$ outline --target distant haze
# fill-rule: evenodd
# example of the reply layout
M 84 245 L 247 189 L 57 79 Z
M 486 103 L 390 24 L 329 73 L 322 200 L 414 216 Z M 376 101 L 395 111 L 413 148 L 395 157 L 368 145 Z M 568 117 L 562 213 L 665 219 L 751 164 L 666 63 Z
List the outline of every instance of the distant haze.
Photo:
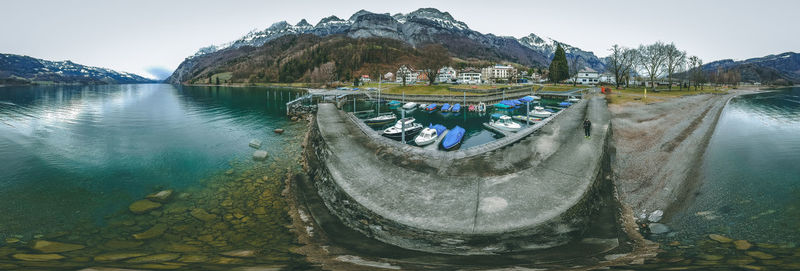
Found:
M 71 60 L 77 63 L 135 73 L 160 80 L 201 47 L 235 40 L 253 29 L 263 29 L 281 20 L 294 24 L 304 18 L 314 25 L 322 18 L 332 15 L 345 19 L 360 9 L 378 13 L 407 13 L 422 7 L 433 7 L 447 12 L 476 31 L 504 36 L 522 37 L 532 33 L 557 40 L 590 51 L 601 57 L 608 55 L 607 49 L 614 44 L 632 47 L 658 40 L 672 42 L 692 55 L 698 55 L 706 62 L 727 58 L 741 59 L 800 50 L 800 36 L 797 29 L 796 13 L 800 10 L 800 1 L 603 1 L 434 1 L 407 0 L 403 1 L 224 1 L 103 1 L 99 0 L 63 1 L 20 0 L 2 2 L 3 14 L 0 18 L 0 53 L 20 54 L 51 60 Z

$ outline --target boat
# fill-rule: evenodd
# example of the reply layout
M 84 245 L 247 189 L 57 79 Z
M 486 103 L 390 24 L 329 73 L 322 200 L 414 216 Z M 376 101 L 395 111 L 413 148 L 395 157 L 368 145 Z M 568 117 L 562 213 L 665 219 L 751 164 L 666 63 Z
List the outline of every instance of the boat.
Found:
M 437 106 L 438 105 L 434 103 L 429 105 L 424 109 L 427 111 L 432 111 L 436 110 Z
M 447 130 L 446 127 L 440 124 L 435 124 L 437 125 L 430 125 L 429 128 L 432 128 L 436 130 L 438 135 L 441 135 Z
M 523 103 L 518 100 L 510 100 L 510 102 L 511 102 L 513 106 L 517 106 Z
M 421 103 L 418 105 L 418 107 L 423 109 L 427 107 L 427 104 Z
M 383 131 L 383 135 L 387 137 L 394 138 L 401 138 L 403 130 L 405 131 L 405 135 L 410 139 L 410 138 L 418 133 L 423 129 L 422 125 L 418 123 L 414 123 L 415 119 L 413 117 L 409 117 L 397 121 L 394 125 L 388 128 Z
M 416 107 L 418 105 L 414 102 L 409 102 L 405 104 L 401 107 L 404 109 L 412 109 Z
M 527 96 L 520 98 L 519 101 L 524 103 L 528 103 L 534 101 L 535 99 L 531 96 Z
M 511 119 L 517 120 L 523 122 L 530 122 L 532 123 L 539 122 L 543 119 L 541 118 L 532 117 L 530 116 L 516 115 L 511 117 L 513 118 Z
M 456 149 L 461 144 L 465 131 L 461 126 L 456 126 L 448 132 L 443 139 L 441 145 L 444 149 L 449 150 Z
M 417 146 L 423 146 L 431 144 L 435 142 L 438 137 L 438 133 L 436 129 L 432 128 L 432 125 L 431 127 L 425 128 L 414 138 L 414 141 Z
M 499 103 L 492 105 L 496 108 L 503 109 L 508 109 L 513 107 L 511 106 L 506 104 L 500 103 Z
M 541 100 L 541 97 L 536 95 L 534 95 L 530 97 L 534 98 L 532 99 L 535 100 Z
M 448 112 L 450 111 L 450 107 L 451 107 L 449 103 L 446 103 L 442 106 L 441 111 L 444 112 Z
M 492 120 L 487 124 L 490 126 L 499 130 L 515 132 L 521 129 L 522 127 L 520 124 L 513 121 L 512 118 L 506 115 L 501 115 L 498 120 Z
M 545 118 L 549 117 L 553 115 L 553 112 L 548 111 L 543 108 L 544 107 L 539 106 L 535 106 L 533 110 L 528 113 L 528 115 L 534 117 Z
M 482 102 L 480 102 L 477 107 L 476 110 L 479 112 L 486 112 L 486 104 Z
M 393 114 L 386 114 L 384 115 L 380 115 L 376 117 L 370 118 L 364 120 L 364 123 L 370 126 L 376 126 L 388 124 L 393 122 L 397 119 L 395 115 Z
M 453 105 L 451 109 L 451 112 L 459 112 L 461 108 L 461 105 L 457 103 L 458 104 Z
M 491 118 L 496 120 L 497 119 L 498 119 L 503 116 L 504 116 L 504 114 L 498 113 L 494 113 L 490 115 Z
M 391 101 L 387 104 L 390 106 L 397 106 L 402 104 L 401 102 L 394 100 Z
M 469 105 L 468 110 L 469 112 L 473 112 L 476 111 L 476 106 L 474 105 Z
M 572 103 L 568 102 L 560 102 L 559 105 L 559 107 L 568 107 L 572 105 Z
M 575 103 L 580 101 L 580 99 L 574 96 L 569 96 L 569 97 L 566 101 L 568 102 Z

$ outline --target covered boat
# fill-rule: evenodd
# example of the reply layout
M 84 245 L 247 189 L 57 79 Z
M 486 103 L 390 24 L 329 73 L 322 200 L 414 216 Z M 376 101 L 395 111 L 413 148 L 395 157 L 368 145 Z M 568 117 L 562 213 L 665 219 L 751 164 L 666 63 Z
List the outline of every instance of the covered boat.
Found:
M 424 109 L 428 111 L 432 111 L 436 110 L 437 106 L 437 104 L 433 103 L 429 105 Z
M 532 96 L 526 96 L 521 98 L 520 97 L 519 101 L 525 103 L 531 102 L 535 100 Z
M 500 103 L 498 103 L 493 105 L 495 108 L 504 109 L 512 108 L 512 106 L 506 104 Z
M 469 105 L 468 110 L 468 111 L 472 112 L 476 111 L 476 109 L 475 105 Z
M 400 102 L 395 100 L 393 100 L 389 102 L 388 105 L 391 106 L 397 106 L 403 103 Z
M 435 124 L 437 125 L 429 125 L 429 128 L 435 129 L 436 130 L 438 135 L 441 135 L 447 130 L 446 127 L 440 124 Z
M 416 107 L 418 105 L 414 102 L 409 102 L 403 105 L 403 109 L 412 109 Z
M 444 112 L 448 112 L 450 111 L 450 107 L 451 107 L 449 103 L 446 103 L 442 106 L 441 111 Z
M 568 102 L 560 102 L 559 105 L 559 107 L 568 107 L 572 105 L 572 103 Z
M 457 103 L 458 104 L 453 105 L 451 109 L 451 112 L 459 112 L 461 108 L 461 105 Z
M 459 126 L 456 126 L 452 129 L 451 129 L 443 139 L 441 145 L 444 149 L 448 150 L 452 150 L 457 148 L 461 144 L 463 137 L 465 133 L 465 129 Z

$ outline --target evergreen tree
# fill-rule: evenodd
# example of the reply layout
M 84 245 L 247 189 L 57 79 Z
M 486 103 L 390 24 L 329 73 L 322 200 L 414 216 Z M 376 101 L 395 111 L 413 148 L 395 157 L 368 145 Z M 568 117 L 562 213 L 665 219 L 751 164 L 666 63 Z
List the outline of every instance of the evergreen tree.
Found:
M 216 85 L 219 85 L 220 84 L 219 77 L 216 77 Z
M 560 82 L 568 78 L 569 74 L 569 68 L 568 63 L 564 49 L 558 44 L 553 58 L 549 67 L 549 73 L 548 77 L 551 82 L 556 83 Z

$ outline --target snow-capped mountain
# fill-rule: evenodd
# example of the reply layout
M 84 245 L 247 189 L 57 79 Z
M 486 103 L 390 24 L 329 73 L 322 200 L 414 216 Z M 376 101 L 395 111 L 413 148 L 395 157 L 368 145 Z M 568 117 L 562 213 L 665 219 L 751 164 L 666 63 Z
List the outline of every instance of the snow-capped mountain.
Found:
M 39 59 L 31 57 L 11 54 L 0 54 L 0 81 L 5 81 L 10 83 L 21 84 L 33 83 L 35 81 L 46 81 L 56 83 L 104 84 L 141 83 L 152 83 L 156 81 L 135 74 L 115 71 L 110 69 L 88 66 L 77 64 L 68 60 L 64 61 L 51 61 Z
M 548 37 L 542 38 L 533 33 L 518 40 L 523 45 L 544 55 L 549 59 L 553 57 L 558 44 L 560 44 L 566 53 L 568 59 L 575 57 L 582 63 L 582 66 L 591 68 L 598 71 L 605 71 L 605 63 L 592 52 L 585 51 L 565 43 L 557 41 Z

